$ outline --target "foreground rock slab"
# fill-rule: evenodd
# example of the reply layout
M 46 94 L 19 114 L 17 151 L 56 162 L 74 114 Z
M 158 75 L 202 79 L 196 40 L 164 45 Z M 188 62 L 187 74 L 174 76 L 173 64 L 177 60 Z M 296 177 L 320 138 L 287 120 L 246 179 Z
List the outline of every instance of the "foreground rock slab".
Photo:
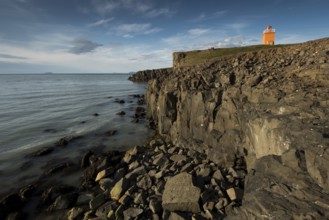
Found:
M 163 208 L 169 211 L 176 211 L 191 212 L 196 213 L 200 212 L 199 201 L 201 191 L 198 187 L 194 186 L 192 179 L 192 175 L 185 173 L 181 173 L 169 179 L 166 184 L 162 199 L 162 204 Z

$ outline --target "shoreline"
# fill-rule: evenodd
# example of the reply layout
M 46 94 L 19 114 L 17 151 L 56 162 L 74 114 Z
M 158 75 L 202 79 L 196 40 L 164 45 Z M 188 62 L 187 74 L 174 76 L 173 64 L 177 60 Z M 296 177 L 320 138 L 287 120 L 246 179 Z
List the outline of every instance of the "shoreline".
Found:
M 14 191 L 30 182 L 35 182 L 43 176 L 50 176 L 50 179 L 57 179 L 51 176 L 55 173 L 61 179 L 69 183 L 76 181 L 77 177 L 71 178 L 69 174 L 70 172 L 74 177 L 79 170 L 80 164 L 76 162 L 77 158 L 82 157 L 85 152 L 92 150 L 96 153 L 101 153 L 110 149 L 125 151 L 132 143 L 141 143 L 145 141 L 143 136 L 139 136 L 139 133 L 149 132 L 148 136 L 152 135 L 153 131 L 145 127 L 146 121 L 145 116 L 144 99 L 143 95 L 128 95 L 119 100 L 113 99 L 113 105 L 122 106 L 122 110 L 115 115 L 115 124 L 111 124 L 101 127 L 94 131 L 82 135 L 70 136 L 65 136 L 50 144 L 43 144 L 33 148 L 25 149 L 17 149 L 16 152 L 5 152 L 6 155 L 2 155 L 1 160 L 2 166 L 0 174 L 2 181 L 1 193 L 0 194 L 2 198 L 10 192 Z M 56 173 L 62 169 L 68 170 L 68 174 L 64 178 Z M 127 125 L 138 130 L 126 130 Z M 129 109 L 127 109 L 126 104 L 119 103 L 120 101 L 129 103 Z M 124 110 L 126 111 L 126 115 L 120 115 Z M 125 124 L 121 126 L 123 119 Z M 98 116 L 93 116 L 96 120 Z M 139 110 L 136 112 L 137 107 Z
M 236 158 L 234 167 L 224 167 L 209 160 L 207 150 L 196 150 L 175 146 L 158 136 L 154 136 L 142 146 L 135 146 L 126 151 L 111 151 L 100 154 L 95 154 L 91 151 L 86 152 L 79 161 L 84 173 L 79 178 L 80 184 L 75 186 L 63 184 L 59 181 L 48 184 L 38 182 L 25 186 L 2 201 L 2 211 L 10 212 L 7 217 L 26 219 L 128 219 L 191 219 L 221 219 L 241 204 L 244 187 L 244 178 L 247 173 L 244 158 Z M 69 174 L 69 170 L 58 168 L 57 172 Z

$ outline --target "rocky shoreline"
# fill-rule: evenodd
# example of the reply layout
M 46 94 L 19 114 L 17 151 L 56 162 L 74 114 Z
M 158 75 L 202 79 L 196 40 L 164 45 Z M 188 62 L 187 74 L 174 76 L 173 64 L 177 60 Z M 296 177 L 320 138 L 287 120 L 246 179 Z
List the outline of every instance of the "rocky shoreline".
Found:
M 1 213 L 4 220 L 4 213 L 8 214 L 7 219 L 131 219 L 221 219 L 241 204 L 244 187 L 244 178 L 247 173 L 244 158 L 236 158 L 234 166 L 225 168 L 214 163 L 207 159 L 208 150 L 197 151 L 173 145 L 160 138 L 155 137 L 143 146 L 136 146 L 125 152 L 112 151 L 101 155 L 96 155 L 91 151 L 85 154 L 81 160 L 81 167 L 85 168 L 80 187 L 56 184 L 43 188 L 32 184 L 22 188 L 17 193 L 9 195 L 1 203 Z M 32 214 L 27 212 L 32 206 L 34 209 Z

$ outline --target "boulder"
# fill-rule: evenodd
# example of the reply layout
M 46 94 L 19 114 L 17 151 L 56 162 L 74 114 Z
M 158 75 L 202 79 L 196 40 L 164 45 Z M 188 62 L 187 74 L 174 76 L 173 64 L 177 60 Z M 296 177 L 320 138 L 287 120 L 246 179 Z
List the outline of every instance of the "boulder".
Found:
M 181 173 L 169 179 L 165 185 L 165 187 L 162 198 L 162 205 L 164 209 L 171 211 L 176 211 L 191 212 L 196 213 L 200 212 L 199 202 L 201 190 L 198 187 L 194 186 L 192 179 L 192 175 L 185 173 Z

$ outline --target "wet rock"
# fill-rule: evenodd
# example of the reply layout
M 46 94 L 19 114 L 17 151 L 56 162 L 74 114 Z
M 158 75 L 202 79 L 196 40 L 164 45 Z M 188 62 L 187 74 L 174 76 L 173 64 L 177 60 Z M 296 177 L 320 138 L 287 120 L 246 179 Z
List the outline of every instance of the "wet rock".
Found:
M 89 205 L 90 209 L 94 210 L 98 208 L 99 207 L 104 204 L 105 200 L 105 195 L 102 193 L 99 194 L 92 199 L 90 200 Z
M 64 137 L 59 140 L 54 144 L 57 146 L 65 146 L 74 138 L 71 136 L 66 136 L 68 137 Z
M 116 98 L 114 102 L 116 103 L 123 104 L 125 103 L 125 100 Z
M 49 208 L 49 210 L 62 210 L 66 209 L 70 207 L 76 202 L 78 195 L 77 193 L 68 193 L 70 194 L 61 195 L 57 197 L 55 201 Z
M 4 210 L 2 210 L 6 213 L 17 212 L 23 207 L 24 203 L 20 196 L 17 194 L 12 194 L 7 196 L 3 199 L 2 199 L 0 204 L 1 204 Z
M 105 131 L 105 135 L 108 136 L 112 136 L 116 134 L 117 132 L 117 130 L 108 130 L 106 133 Z
M 85 168 L 89 166 L 90 164 L 90 157 L 95 154 L 93 152 L 89 150 L 89 151 L 84 154 L 81 160 L 81 168 Z
M 116 182 L 112 179 L 108 178 L 102 178 L 104 179 L 100 179 L 99 182 L 100 188 L 104 191 L 108 190 L 113 187 L 113 186 L 115 183 Z
M 96 210 L 95 215 L 99 217 L 103 217 L 108 216 L 108 215 L 111 210 L 114 216 L 114 211 L 117 207 L 118 206 L 116 202 L 110 201 L 111 202 L 106 202 L 106 203 L 102 205 Z
M 187 173 L 181 173 L 169 179 L 166 184 L 165 187 L 162 199 L 162 205 L 164 209 L 171 211 L 180 211 L 197 213 L 201 211 L 198 202 L 200 198 L 200 194 L 201 190 L 194 186 L 191 175 Z
M 54 148 L 50 147 L 45 147 L 47 148 L 43 148 L 36 151 L 31 154 L 30 153 L 30 157 L 38 157 L 48 155 L 54 151 Z
M 72 167 L 73 165 L 69 162 L 65 162 L 63 163 L 58 164 L 54 166 L 53 166 L 46 171 L 45 174 L 46 176 L 54 174 L 60 172 L 64 170 Z
M 125 111 L 121 111 L 115 114 L 121 116 L 122 116 L 126 114 L 126 112 Z

